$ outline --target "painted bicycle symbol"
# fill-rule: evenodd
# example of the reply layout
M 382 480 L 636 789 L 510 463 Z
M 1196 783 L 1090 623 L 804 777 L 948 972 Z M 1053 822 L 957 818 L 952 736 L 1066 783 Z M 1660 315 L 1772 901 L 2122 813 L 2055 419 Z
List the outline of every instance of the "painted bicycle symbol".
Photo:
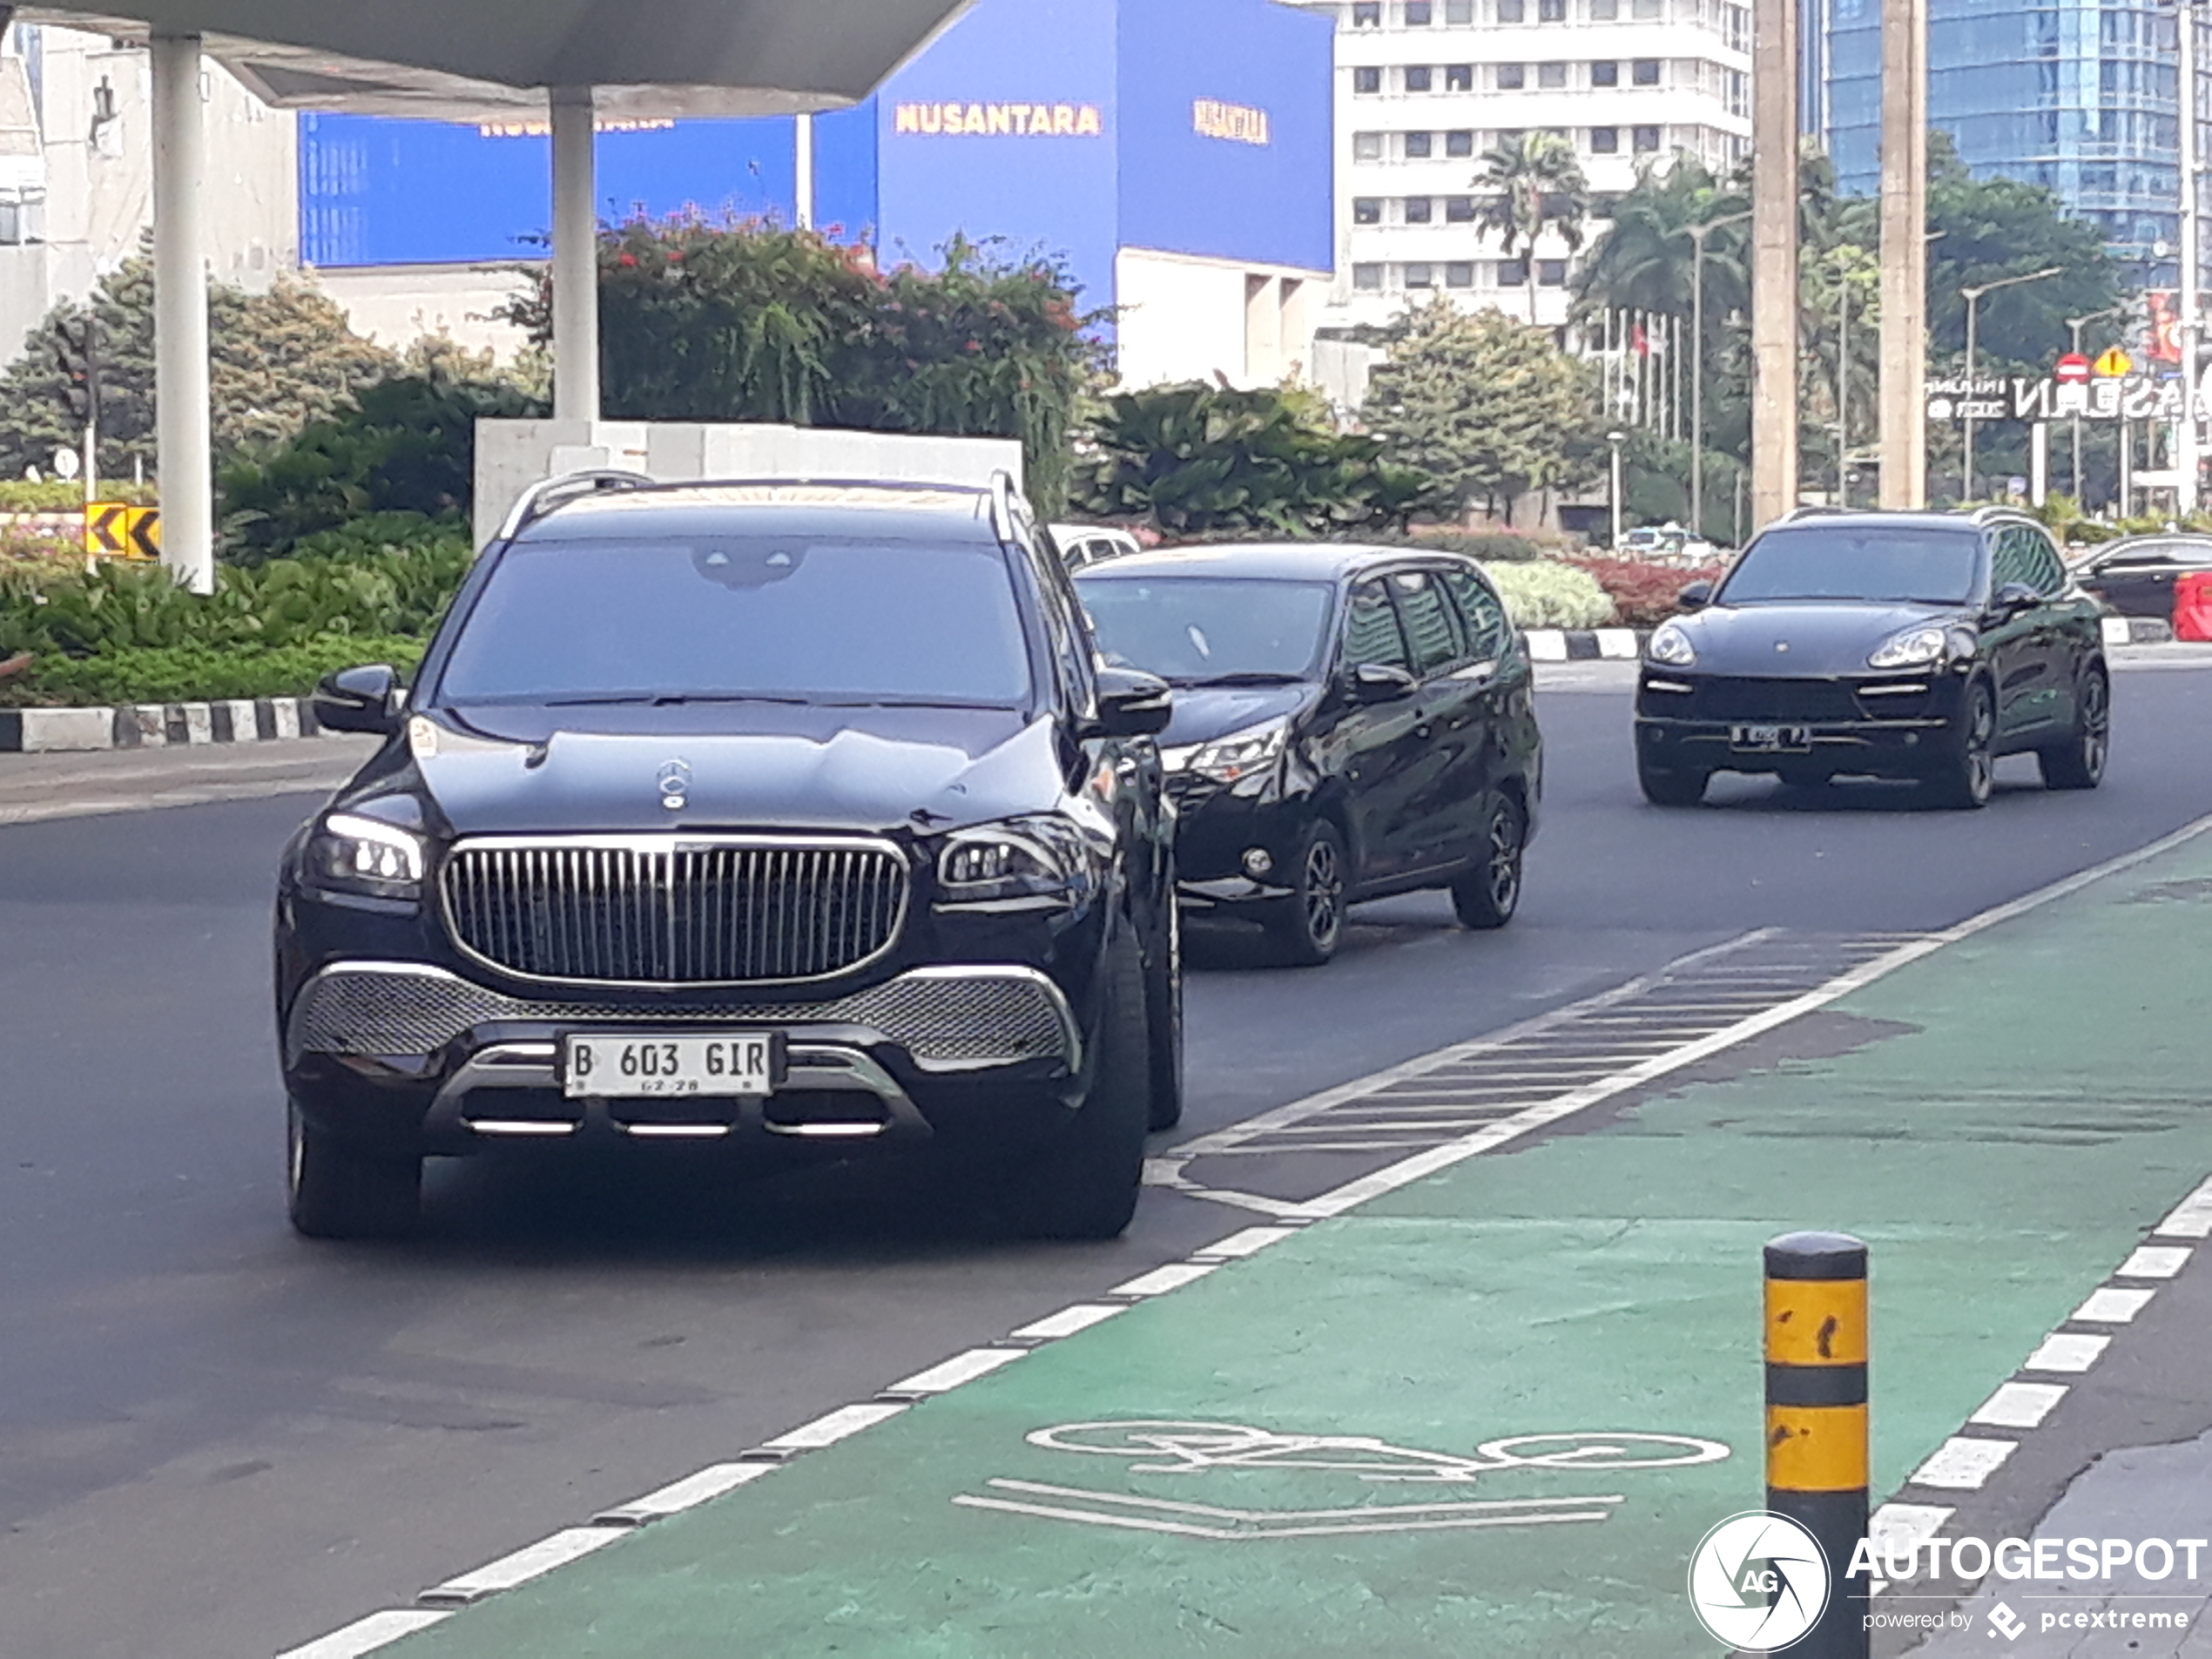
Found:
M 1040 1449 L 1124 1460 L 1133 1474 L 1197 1475 L 1216 1470 L 1291 1472 L 1351 1476 L 1360 1481 L 1466 1486 L 1512 1469 L 1594 1473 L 1678 1468 L 1716 1462 L 1731 1455 L 1724 1443 L 1689 1436 L 1634 1432 L 1526 1434 L 1492 1439 L 1466 1455 L 1398 1446 L 1374 1436 L 1280 1433 L 1247 1425 L 1168 1420 L 1131 1420 L 1062 1425 L 1031 1432 L 1024 1439 Z M 1603 1521 L 1626 1499 L 1621 1495 L 1558 1494 L 1524 1498 L 1269 1510 L 1226 1507 L 1011 1479 L 992 1479 L 987 1494 L 963 1494 L 952 1500 L 957 1505 L 1045 1519 L 1218 1540 L 1276 1539 L 1372 1533 Z
M 1342 1472 L 1371 1481 L 1468 1482 L 1511 1467 L 1609 1471 L 1696 1465 L 1726 1459 L 1730 1449 L 1720 1443 L 1684 1436 L 1637 1433 L 1529 1434 L 1484 1441 L 1468 1456 L 1399 1447 L 1370 1436 L 1282 1433 L 1249 1426 L 1172 1420 L 1133 1420 L 1066 1425 L 1033 1432 L 1025 1439 L 1040 1448 L 1129 1459 L 1137 1473 L 1199 1474 L 1216 1467 Z

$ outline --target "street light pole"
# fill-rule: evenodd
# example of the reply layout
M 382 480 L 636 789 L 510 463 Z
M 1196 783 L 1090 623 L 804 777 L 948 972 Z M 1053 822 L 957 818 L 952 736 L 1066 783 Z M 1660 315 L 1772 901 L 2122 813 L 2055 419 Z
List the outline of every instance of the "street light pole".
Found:
M 1693 241 L 1693 274 L 1691 370 L 1691 421 L 1692 472 L 1689 492 L 1691 529 L 1696 536 L 1704 536 L 1703 475 L 1705 455 L 1703 410 L 1704 293 L 1703 273 L 1707 239 L 1714 230 L 1750 219 L 1748 212 L 1692 224 L 1684 228 Z
M 1961 502 L 1972 501 L 1973 494 L 1975 421 L 1973 415 L 1977 350 L 1977 315 L 1979 300 L 1991 292 L 2061 274 L 2063 267 L 2053 266 L 2033 273 L 1999 280 L 1984 284 L 1964 287 L 1959 291 L 1966 304 L 1966 394 L 1962 444 Z
M 1800 74 L 1798 0 L 1755 0 L 1753 6 L 1751 297 L 1752 369 L 1751 401 L 1752 514 L 1759 525 L 1775 521 L 1797 504 L 1799 496 L 1800 211 L 1798 83 Z
M 1850 506 L 1848 473 L 1849 274 L 1839 260 L 1838 270 L 1838 336 L 1836 390 L 1837 409 L 1837 505 L 1846 509 Z
M 2198 506 L 2197 384 L 2201 261 L 2198 137 L 2198 68 L 2196 0 L 2184 0 L 2176 9 L 2180 36 L 2179 50 L 2181 211 L 2180 226 L 2179 344 L 2182 354 L 2182 412 L 2175 432 L 2176 516 L 2191 515 Z
M 1624 432 L 1615 429 L 1608 432 L 1607 438 L 1609 447 L 1611 551 L 1619 552 L 1622 539 L 1622 448 L 1625 436 Z
M 2071 453 L 2072 495 L 2078 506 L 2082 503 L 2081 440 L 2081 417 L 2078 411 L 2071 418 Z M 2082 355 L 2082 331 L 2087 323 L 2125 314 L 2126 306 L 2117 306 L 2080 317 L 2066 319 L 2065 322 L 2070 332 L 2070 353 L 2077 358 Z

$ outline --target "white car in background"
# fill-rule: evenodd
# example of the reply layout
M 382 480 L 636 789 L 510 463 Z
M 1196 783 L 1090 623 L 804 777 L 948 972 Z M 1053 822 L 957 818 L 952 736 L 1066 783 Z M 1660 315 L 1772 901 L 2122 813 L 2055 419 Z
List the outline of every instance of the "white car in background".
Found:
M 1076 571 L 1103 562 L 1142 551 L 1141 543 L 1129 531 L 1108 527 L 1070 524 L 1051 524 L 1049 533 L 1069 570 Z
M 1709 541 L 1673 523 L 1662 526 L 1640 528 L 1625 532 L 1615 551 L 1623 556 L 1664 563 L 1696 566 L 1714 563 L 1719 556 L 1718 551 Z

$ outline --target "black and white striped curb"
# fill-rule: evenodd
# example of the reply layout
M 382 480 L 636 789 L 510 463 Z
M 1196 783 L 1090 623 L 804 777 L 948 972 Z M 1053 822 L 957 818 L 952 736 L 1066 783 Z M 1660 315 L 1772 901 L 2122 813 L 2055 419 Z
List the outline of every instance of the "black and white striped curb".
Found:
M 1583 630 L 1536 628 L 1523 631 L 1532 660 L 1540 663 L 1606 660 L 1635 660 L 1640 658 L 1651 631 L 1625 628 Z M 2110 617 L 2102 620 L 2103 643 L 2107 646 L 2168 643 L 2175 637 L 2171 624 L 2155 617 Z
M 84 708 L 0 710 L 0 753 L 80 752 L 258 742 L 322 735 L 307 698 L 280 698 Z

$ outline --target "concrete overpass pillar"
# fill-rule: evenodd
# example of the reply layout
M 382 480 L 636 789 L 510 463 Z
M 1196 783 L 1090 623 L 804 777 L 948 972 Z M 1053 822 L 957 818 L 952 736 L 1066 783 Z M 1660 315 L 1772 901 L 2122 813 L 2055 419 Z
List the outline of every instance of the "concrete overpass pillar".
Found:
M 214 561 L 211 361 L 203 212 L 205 198 L 201 43 L 199 36 L 156 34 L 152 38 L 157 433 L 164 563 L 198 593 L 212 592 Z
M 590 87 L 563 87 L 550 91 L 553 165 L 552 294 L 556 418 L 597 421 L 601 413 L 594 93 Z

